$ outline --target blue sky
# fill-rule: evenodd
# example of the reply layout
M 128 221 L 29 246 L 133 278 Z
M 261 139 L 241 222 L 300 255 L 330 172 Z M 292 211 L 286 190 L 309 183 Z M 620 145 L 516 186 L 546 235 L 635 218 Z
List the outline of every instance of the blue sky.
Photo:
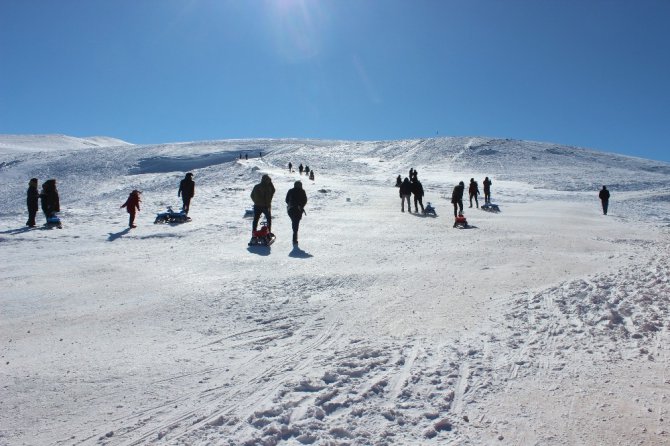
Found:
M 662 0 L 131 0 L 0 0 L 0 133 L 36 134 L 61 133 L 76 136 L 114 136 L 137 144 L 235 138 L 291 137 L 368 140 L 452 136 L 485 136 L 546 141 L 669 161 L 670 93 L 670 1 Z

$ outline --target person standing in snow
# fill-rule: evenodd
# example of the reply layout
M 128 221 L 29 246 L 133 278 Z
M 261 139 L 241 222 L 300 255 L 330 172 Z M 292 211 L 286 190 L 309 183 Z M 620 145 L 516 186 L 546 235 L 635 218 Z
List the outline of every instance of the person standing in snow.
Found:
M 38 178 L 32 178 L 29 182 L 29 186 L 27 192 L 27 206 L 29 217 L 26 226 L 31 227 L 36 227 L 36 215 L 39 208 L 39 198 L 40 196 L 38 188 Z
M 288 164 L 288 169 L 290 173 L 293 172 L 292 168 L 292 164 L 290 161 Z
M 410 200 L 412 188 L 410 183 L 409 178 L 405 177 L 405 178 L 399 189 L 399 195 L 401 199 L 401 212 L 404 212 L 404 205 L 405 201 L 407 202 L 408 212 L 411 213 L 411 207 Z
M 189 172 L 185 176 L 185 178 L 181 180 L 178 191 L 178 197 L 181 195 L 183 203 L 183 210 L 185 214 L 188 214 L 190 208 L 190 204 L 191 200 L 194 195 L 195 188 L 195 184 L 192 178 L 193 174 Z
M 303 168 L 302 162 L 299 166 L 298 170 L 299 170 L 300 175 L 302 175 L 304 167 Z
M 395 187 L 400 187 L 402 184 L 402 179 L 401 175 L 398 175 L 396 179 L 396 182 Z
M 285 200 L 287 204 L 287 211 L 292 223 L 293 236 L 292 241 L 294 245 L 298 245 L 298 233 L 300 221 L 304 213 L 304 208 L 307 202 L 307 198 L 305 190 L 303 189 L 301 181 L 296 181 L 293 188 L 288 191 Z
M 42 187 L 42 191 L 40 194 L 41 202 L 41 206 L 44 214 L 47 220 L 55 214 L 55 213 L 60 212 L 59 197 L 56 185 L 56 179 L 49 179 L 43 183 Z
M 491 200 L 491 189 L 492 181 L 487 177 L 484 178 L 483 184 L 485 200 L 485 204 L 490 204 Z
M 136 213 L 136 211 L 140 211 L 140 203 L 141 201 L 140 196 L 141 192 L 137 190 L 133 190 L 129 195 L 125 203 L 120 206 L 120 208 L 126 207 L 126 209 L 129 215 L 129 228 L 134 228 L 137 226 L 134 224 Z
M 314 181 L 315 177 L 314 179 L 314 170 L 311 170 L 309 175 L 309 179 L 312 181 Z
M 472 208 L 472 202 L 473 198 L 474 198 L 476 205 L 477 208 L 479 208 L 478 202 L 478 198 L 477 198 L 480 192 L 479 191 L 477 182 L 472 178 L 471 178 L 469 186 L 469 196 L 470 206 L 468 207 Z
M 261 177 L 261 182 L 254 186 L 251 193 L 251 198 L 254 204 L 254 216 L 252 224 L 252 235 L 257 229 L 258 222 L 262 213 L 266 218 L 268 231 L 272 234 L 271 227 L 272 220 L 271 213 L 271 204 L 275 190 L 274 186 L 270 177 L 266 173 Z
M 608 204 L 610 196 L 610 192 L 607 189 L 605 185 L 603 185 L 602 188 L 599 193 L 599 199 L 600 197 L 603 213 L 605 215 L 607 215 L 608 209 Z
M 462 202 L 464 191 L 464 183 L 462 180 L 458 185 L 454 187 L 452 194 L 451 202 L 454 207 L 454 216 L 462 215 L 463 211 L 463 200 Z
M 417 202 L 424 213 L 424 207 L 422 203 L 422 198 L 424 195 L 424 191 L 421 183 L 416 176 L 411 182 L 411 191 L 414 197 L 414 201 L 415 213 L 418 213 L 418 209 Z

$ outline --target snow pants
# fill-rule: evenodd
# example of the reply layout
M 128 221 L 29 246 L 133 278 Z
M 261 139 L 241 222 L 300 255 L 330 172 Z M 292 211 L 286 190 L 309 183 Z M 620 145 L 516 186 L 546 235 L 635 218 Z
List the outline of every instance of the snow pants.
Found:
M 452 202 L 454 207 L 454 216 L 456 217 L 461 214 L 462 214 L 463 210 L 463 204 L 462 200 L 458 200 L 457 202 Z
M 300 221 L 303 214 L 301 210 L 295 209 L 291 209 L 287 212 L 291 220 L 292 226 L 293 236 L 292 240 L 294 244 L 298 244 L 298 234 Z
M 268 230 L 271 233 L 271 224 L 272 220 L 270 207 L 267 207 L 254 205 L 253 210 L 254 208 L 254 216 L 252 224 L 252 230 L 255 231 L 257 230 L 257 226 L 262 213 L 266 218 Z
M 190 206 L 190 202 L 192 198 L 193 197 L 186 194 L 182 194 L 183 207 L 184 213 L 188 214 Z
M 605 215 L 607 215 L 608 209 L 608 201 L 610 200 L 601 200 L 602 202 L 602 207 L 604 216 Z
M 134 211 L 132 212 L 129 211 L 129 227 L 133 227 L 134 225 L 135 218 L 136 214 Z
M 410 200 L 411 194 L 404 194 L 402 195 L 401 196 L 401 212 L 404 212 L 404 208 L 405 200 L 407 203 L 408 212 L 411 212 L 411 205 Z
M 473 198 L 474 198 L 476 205 L 477 209 L 479 207 L 477 195 L 479 194 L 470 194 L 469 198 L 470 200 L 470 208 L 472 208 L 472 202 Z
M 414 201 L 415 213 L 419 213 L 418 212 L 417 202 L 420 206 L 423 213 L 424 210 L 424 207 L 422 201 L 422 196 L 416 195 L 414 195 Z

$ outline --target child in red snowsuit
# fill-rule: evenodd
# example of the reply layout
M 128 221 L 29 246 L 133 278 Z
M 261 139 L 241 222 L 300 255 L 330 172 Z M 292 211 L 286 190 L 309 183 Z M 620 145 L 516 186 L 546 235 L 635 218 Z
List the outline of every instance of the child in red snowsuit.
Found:
M 141 201 L 140 196 L 141 192 L 137 190 L 133 190 L 129 195 L 128 199 L 126 201 L 120 208 L 126 207 L 129 214 L 129 228 L 135 228 L 136 226 L 134 223 L 136 211 L 140 211 L 140 207 L 139 205 Z

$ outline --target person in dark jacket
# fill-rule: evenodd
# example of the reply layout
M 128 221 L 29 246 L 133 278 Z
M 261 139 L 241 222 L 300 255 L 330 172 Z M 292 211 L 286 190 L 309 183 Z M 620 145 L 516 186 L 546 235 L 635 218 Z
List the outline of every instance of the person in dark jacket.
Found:
M 190 207 L 190 202 L 194 195 L 195 189 L 195 184 L 192 178 L 193 174 L 189 172 L 185 176 L 185 178 L 181 180 L 178 191 L 178 197 L 181 196 L 183 203 L 183 210 L 185 214 L 188 214 Z
M 298 170 L 299 170 L 300 175 L 302 175 L 304 168 L 302 164 L 302 162 L 299 166 Z
M 412 213 L 411 212 L 411 206 L 410 202 L 411 192 L 411 184 L 409 178 L 405 177 L 399 189 L 399 195 L 401 199 L 401 212 L 404 212 L 404 205 L 405 201 L 407 202 L 408 212 Z
M 27 192 L 27 206 L 29 217 L 26 226 L 33 227 L 37 226 L 35 220 L 37 212 L 39 208 L 39 198 L 40 196 L 38 188 L 38 178 L 32 178 L 29 182 L 29 186 Z
M 293 237 L 292 241 L 294 245 L 298 245 L 298 233 L 300 221 L 304 212 L 304 208 L 307 202 L 307 198 L 305 190 L 303 189 L 301 181 L 296 181 L 293 188 L 288 191 L 285 200 L 287 204 L 287 211 L 292 223 Z
M 141 201 L 140 196 L 141 192 L 137 190 L 133 190 L 129 195 L 125 203 L 120 206 L 120 208 L 126 207 L 126 209 L 129 215 L 129 228 L 136 228 L 134 222 L 136 214 L 136 211 L 140 211 L 140 203 Z
M 268 231 L 272 234 L 271 227 L 272 220 L 271 213 L 271 204 L 275 190 L 274 186 L 270 177 L 266 173 L 261 177 L 261 182 L 255 185 L 251 193 L 251 198 L 254 204 L 254 216 L 252 224 L 252 233 L 257 231 L 257 227 L 261 214 L 265 215 L 267 222 Z
M 414 197 L 414 201 L 415 213 L 418 213 L 418 209 L 417 202 L 424 213 L 424 207 L 422 202 L 422 198 L 424 195 L 424 191 L 421 182 L 415 177 L 411 182 L 411 191 Z
M 610 196 L 610 193 L 608 189 L 603 184 L 602 188 L 599 193 L 599 197 L 601 201 L 603 213 L 605 215 L 607 215 L 608 209 L 608 204 Z
M 396 179 L 396 182 L 395 187 L 400 187 L 402 184 L 402 179 L 401 175 L 398 175 Z
M 477 182 L 472 178 L 471 178 L 469 186 L 469 196 L 470 206 L 468 207 L 472 208 L 472 202 L 473 198 L 474 198 L 476 205 L 477 208 L 479 208 L 478 201 L 478 196 L 480 192 L 479 191 Z
M 485 203 L 486 204 L 490 204 L 491 200 L 491 189 L 492 181 L 487 177 L 484 178 L 483 184 Z
M 293 172 L 292 167 L 293 167 L 291 162 L 289 162 L 288 165 L 288 169 L 290 173 Z
M 56 179 L 49 179 L 43 183 L 42 188 L 40 195 L 41 201 L 41 207 L 46 218 L 48 219 L 56 214 L 54 213 L 60 212 L 59 196 L 56 185 Z
M 454 207 L 454 216 L 462 215 L 463 209 L 463 200 L 462 202 L 464 191 L 464 183 L 462 180 L 458 185 L 454 187 L 452 194 L 451 202 Z
M 314 170 L 310 170 L 309 177 L 310 180 L 313 181 L 314 181 L 315 177 Z

